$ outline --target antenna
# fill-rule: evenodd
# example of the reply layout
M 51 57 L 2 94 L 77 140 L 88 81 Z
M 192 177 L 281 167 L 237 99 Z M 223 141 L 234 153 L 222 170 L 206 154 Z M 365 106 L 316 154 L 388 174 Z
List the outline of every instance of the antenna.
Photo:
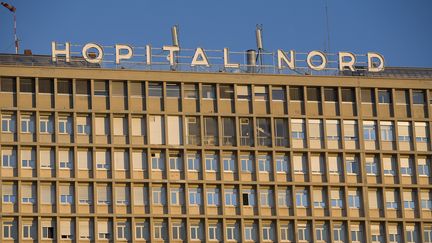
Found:
M 11 12 L 13 13 L 14 29 L 14 35 L 15 51 L 17 55 L 19 51 L 19 41 L 17 37 L 17 33 L 16 16 L 16 8 L 8 3 L 2 2 L 0 4 L 6 8 Z
M 177 25 L 173 25 L 171 29 L 172 39 L 172 45 L 178 47 L 179 47 L 179 36 L 178 38 L 179 26 Z M 178 55 L 172 54 L 175 55 L 175 63 L 171 68 L 172 70 L 176 70 L 178 62 L 179 62 L 178 57 Z
M 327 39 L 325 49 L 326 49 L 325 51 L 327 54 L 330 50 L 330 35 L 329 24 L 328 7 L 328 0 L 324 0 L 325 6 L 325 10 L 326 26 L 326 34 Z
M 172 45 L 175 46 L 179 46 L 178 30 L 179 26 L 178 25 L 174 25 L 171 29 L 172 39 Z
M 264 49 L 263 46 L 262 34 L 263 28 L 262 24 L 257 24 L 256 27 L 256 41 L 258 52 L 258 54 L 256 58 L 256 61 L 259 61 L 260 69 L 262 68 L 263 60 L 263 58 L 262 53 Z

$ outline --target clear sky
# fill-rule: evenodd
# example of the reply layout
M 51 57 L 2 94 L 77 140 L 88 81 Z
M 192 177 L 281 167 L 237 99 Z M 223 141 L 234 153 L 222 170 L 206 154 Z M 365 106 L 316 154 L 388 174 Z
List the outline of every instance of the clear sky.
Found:
M 327 38 L 325 8 L 325 0 L 176 0 L 124 0 L 120 1 L 108 0 L 3 0 L 17 7 L 18 35 L 21 40 L 21 50 L 30 49 L 36 54 L 50 54 L 51 41 L 79 43 L 95 42 L 106 45 L 121 43 L 143 46 L 148 43 L 157 48 L 171 43 L 170 27 L 178 23 L 180 27 L 180 45 L 185 48 L 202 47 L 206 49 L 220 49 L 227 47 L 234 51 L 242 51 L 256 47 L 254 33 L 256 24 L 263 24 L 264 48 L 270 51 L 280 49 L 304 52 L 314 50 L 327 50 Z M 329 46 L 329 52 L 346 51 L 361 53 L 373 51 L 383 54 L 386 59 L 386 66 L 401 66 L 432 67 L 432 0 L 328 0 Z M 0 6 L 0 52 L 14 53 L 12 15 L 7 9 Z

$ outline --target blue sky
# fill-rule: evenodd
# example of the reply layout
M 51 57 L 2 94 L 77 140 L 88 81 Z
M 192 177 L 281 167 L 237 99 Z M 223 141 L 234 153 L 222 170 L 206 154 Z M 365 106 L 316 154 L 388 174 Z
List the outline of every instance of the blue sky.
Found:
M 253 0 L 186 0 L 180 1 L 170 0 L 125 0 L 121 1 L 107 0 L 75 0 L 71 1 L 49 0 L 38 1 L 30 0 L 3 0 L 17 7 L 18 33 L 21 43 L 21 50 L 30 49 L 36 54 L 50 54 L 50 41 L 81 43 L 94 42 L 107 45 L 122 43 L 137 45 L 151 44 L 156 47 L 171 44 L 170 27 L 175 24 L 180 24 L 180 42 L 182 47 L 189 48 L 201 47 L 209 49 L 220 49 L 227 47 L 234 51 L 241 51 L 256 47 L 254 31 L 256 24 L 263 24 L 264 28 L 263 36 L 265 49 L 270 51 L 278 49 L 302 51 L 325 50 L 327 37 L 324 0 L 269 0 L 265 1 Z M 385 56 L 387 66 L 403 66 L 432 67 L 432 0 L 328 0 L 330 44 L 330 52 L 351 51 L 355 53 L 378 52 Z M 8 10 L 2 7 L 0 11 L 0 52 L 14 53 L 13 41 L 12 16 Z

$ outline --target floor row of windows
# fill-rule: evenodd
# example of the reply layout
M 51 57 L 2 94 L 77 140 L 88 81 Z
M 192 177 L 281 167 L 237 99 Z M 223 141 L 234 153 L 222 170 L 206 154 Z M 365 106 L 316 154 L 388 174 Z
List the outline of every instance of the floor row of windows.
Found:
M 410 223 L 403 224 L 391 221 L 386 224 L 378 222 L 371 222 L 366 226 L 364 222 L 341 222 L 315 221 L 314 225 L 309 221 L 297 221 L 296 225 L 291 221 L 259 221 L 255 219 L 233 220 L 227 219 L 223 222 L 217 219 L 210 219 L 206 221 L 198 219 L 190 219 L 187 223 L 186 219 L 179 218 L 175 219 L 152 219 L 151 225 L 148 219 L 135 219 L 133 224 L 129 219 L 118 219 L 114 223 L 112 219 L 99 218 L 95 220 L 91 218 L 81 218 L 76 220 L 69 218 L 60 218 L 57 224 L 55 219 L 47 218 L 41 218 L 39 223 L 36 219 L 23 217 L 19 223 L 12 218 L 2 220 L 2 240 L 35 240 L 39 238 L 43 240 L 53 240 L 58 238 L 62 240 L 89 240 L 162 241 L 177 240 L 187 242 L 191 241 L 202 242 L 208 241 L 215 242 L 222 242 L 226 241 L 235 242 L 338 242 L 351 242 L 360 243 L 367 242 L 366 239 L 373 243 L 400 243 L 404 242 L 411 243 L 432 243 L 432 225 L 428 224 Z

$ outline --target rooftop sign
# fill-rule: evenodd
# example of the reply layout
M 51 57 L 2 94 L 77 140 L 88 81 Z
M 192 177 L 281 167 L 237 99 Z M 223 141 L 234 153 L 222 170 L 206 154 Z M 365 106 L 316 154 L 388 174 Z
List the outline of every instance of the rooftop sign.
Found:
M 84 45 L 73 45 L 68 42 L 61 44 L 52 41 L 52 61 L 56 63 L 59 59 L 68 62 L 74 62 L 74 56 L 82 57 L 86 62 L 94 64 L 120 65 L 124 68 L 129 68 L 132 66 L 141 66 L 150 69 L 154 66 L 162 66 L 169 67 L 171 70 L 186 66 L 197 69 L 204 70 L 215 70 L 236 72 L 236 70 L 241 71 L 245 68 L 248 70 L 252 67 L 258 70 L 272 70 L 276 72 L 292 71 L 296 72 L 311 71 L 342 71 L 347 70 L 356 71 L 359 67 L 370 72 L 379 72 L 384 70 L 384 58 L 381 54 L 374 52 L 370 52 L 360 55 L 349 52 L 339 52 L 335 54 L 326 53 L 316 50 L 305 53 L 298 53 L 293 50 L 286 51 L 279 48 L 276 52 L 256 52 L 252 50 L 245 52 L 230 52 L 228 48 L 221 50 L 209 50 L 199 47 L 192 49 L 184 49 L 177 46 L 167 45 L 160 48 L 155 48 L 149 45 L 135 47 L 124 44 L 116 44 L 113 46 L 105 46 L 95 43 L 88 43 Z M 261 59 L 258 64 L 254 60 L 256 56 L 256 60 Z

